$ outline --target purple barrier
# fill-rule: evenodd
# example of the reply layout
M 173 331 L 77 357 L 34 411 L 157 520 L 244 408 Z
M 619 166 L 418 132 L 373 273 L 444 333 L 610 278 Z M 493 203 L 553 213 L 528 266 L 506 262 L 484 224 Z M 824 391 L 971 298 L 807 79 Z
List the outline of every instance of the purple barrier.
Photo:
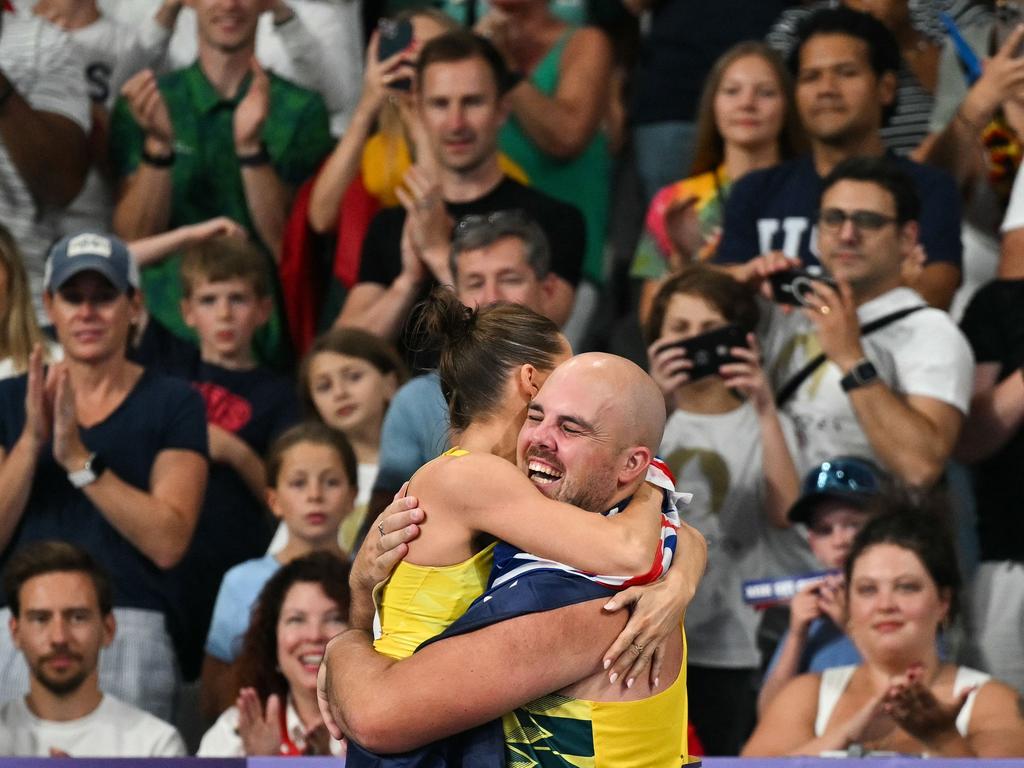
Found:
M 102 768 L 113 765 L 117 768 L 147 767 L 154 768 L 300 768 L 344 768 L 344 760 L 330 757 L 284 758 L 260 757 L 256 758 L 226 758 L 106 759 L 84 758 L 1 758 L 0 765 L 4 768 Z M 720 758 L 702 758 L 700 763 L 689 763 L 686 767 L 699 766 L 706 768 L 961 768 L 967 764 L 973 768 L 1023 768 L 1024 759 L 954 759 L 930 758 L 924 763 L 917 757 L 881 757 L 853 759 L 796 757 L 778 758 Z

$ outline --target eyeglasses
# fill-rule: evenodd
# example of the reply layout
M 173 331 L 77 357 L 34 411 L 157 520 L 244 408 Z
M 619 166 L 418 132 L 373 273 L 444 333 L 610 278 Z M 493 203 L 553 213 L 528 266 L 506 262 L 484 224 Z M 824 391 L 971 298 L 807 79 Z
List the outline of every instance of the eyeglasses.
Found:
M 455 229 L 456 234 L 484 225 L 501 225 L 511 223 L 524 223 L 532 220 L 526 213 L 518 209 L 496 211 L 486 214 L 470 214 L 462 217 L 457 223 Z
M 820 211 L 818 219 L 820 227 L 834 232 L 839 230 L 849 220 L 858 231 L 864 231 L 875 232 L 890 224 L 896 223 L 899 219 L 872 211 L 858 210 L 849 212 L 836 208 L 830 208 Z

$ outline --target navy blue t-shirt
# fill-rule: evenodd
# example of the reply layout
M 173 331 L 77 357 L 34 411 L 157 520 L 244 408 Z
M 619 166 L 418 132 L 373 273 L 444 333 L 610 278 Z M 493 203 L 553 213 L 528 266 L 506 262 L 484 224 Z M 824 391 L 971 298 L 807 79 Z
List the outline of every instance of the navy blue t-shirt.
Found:
M 168 573 L 159 568 L 116 530 L 84 494 L 71 485 L 63 468 L 54 460 L 50 444 L 40 454 L 27 504 L 10 542 L 0 557 L 0 569 L 5 568 L 12 553 L 29 542 L 50 539 L 68 540 L 90 552 L 111 574 L 115 606 L 158 610 L 171 618 L 176 611 L 173 583 Z M 148 492 L 153 463 L 160 452 L 167 449 L 188 450 L 207 457 L 207 432 L 201 397 L 185 382 L 145 370 L 123 402 L 102 422 L 79 432 L 86 447 L 100 455 L 112 472 L 123 481 Z M 26 375 L 0 382 L 0 443 L 9 453 L 20 436 L 25 422 Z
M 182 594 L 182 605 L 189 623 L 185 645 L 178 650 L 186 680 L 198 675 L 202 652 L 218 588 L 225 572 L 238 563 L 263 555 L 272 538 L 275 526 L 262 497 L 256 497 L 238 473 L 230 465 L 211 461 L 209 479 L 200 515 L 189 550 L 174 572 Z M 191 385 L 202 395 L 206 410 L 206 422 L 220 427 L 240 438 L 261 457 L 265 456 L 272 440 L 283 431 L 299 421 L 299 412 L 295 386 L 291 381 L 261 367 L 248 370 L 233 370 L 200 361 Z
M 743 263 L 767 251 L 780 250 L 790 256 L 799 256 L 806 266 L 819 264 L 815 221 L 820 202 L 821 180 L 809 154 L 776 166 L 747 174 L 732 185 L 726 203 L 722 238 L 715 260 L 720 263 Z M 953 178 L 944 171 L 891 155 L 891 160 L 912 178 L 920 198 L 919 239 L 925 250 L 928 264 L 943 262 L 960 268 L 962 259 L 960 196 Z

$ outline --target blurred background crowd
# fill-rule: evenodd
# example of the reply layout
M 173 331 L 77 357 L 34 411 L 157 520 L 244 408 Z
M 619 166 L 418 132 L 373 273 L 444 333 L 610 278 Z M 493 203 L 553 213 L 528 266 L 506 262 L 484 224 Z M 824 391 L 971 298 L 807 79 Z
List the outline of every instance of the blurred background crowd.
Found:
M 179 0 L 7 0 L 0 16 L 0 561 L 4 574 L 0 730 L 33 735 L 0 746 L 14 754 L 108 754 L 307 754 L 340 749 L 318 725 L 314 681 L 325 644 L 347 622 L 347 566 L 376 517 L 418 468 L 449 446 L 448 408 L 418 319 L 431 289 L 448 285 L 468 308 L 512 301 L 555 321 L 576 351 L 611 351 L 645 367 L 663 392 L 668 419 L 660 454 L 693 500 L 685 515 L 708 541 L 708 573 L 686 615 L 691 727 L 707 755 L 831 749 L 833 710 L 847 739 L 897 751 L 942 751 L 952 723 L 978 754 L 1023 754 L 1020 733 L 977 734 L 971 724 L 1017 706 L 1024 675 L 1024 485 L 1024 182 L 1018 179 L 1024 136 L 1024 3 L 1016 0 Z M 905 664 L 883 719 L 865 680 L 893 669 L 877 612 L 889 610 L 918 629 L 896 655 Z M 809 708 L 818 744 L 785 741 L 787 717 Z M 751 581 L 781 584 L 767 601 L 743 591 Z M 110 743 L 95 737 L 102 724 L 120 724 Z

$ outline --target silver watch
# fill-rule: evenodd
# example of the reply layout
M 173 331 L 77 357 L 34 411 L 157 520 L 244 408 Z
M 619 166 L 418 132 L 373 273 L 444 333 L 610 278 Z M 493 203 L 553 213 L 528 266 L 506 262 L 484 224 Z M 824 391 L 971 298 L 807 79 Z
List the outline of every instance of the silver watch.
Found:
M 97 453 L 93 452 L 87 459 L 83 468 L 72 472 L 68 472 L 67 476 L 69 481 L 75 489 L 80 489 L 96 481 L 106 468 L 105 462 L 99 457 Z

